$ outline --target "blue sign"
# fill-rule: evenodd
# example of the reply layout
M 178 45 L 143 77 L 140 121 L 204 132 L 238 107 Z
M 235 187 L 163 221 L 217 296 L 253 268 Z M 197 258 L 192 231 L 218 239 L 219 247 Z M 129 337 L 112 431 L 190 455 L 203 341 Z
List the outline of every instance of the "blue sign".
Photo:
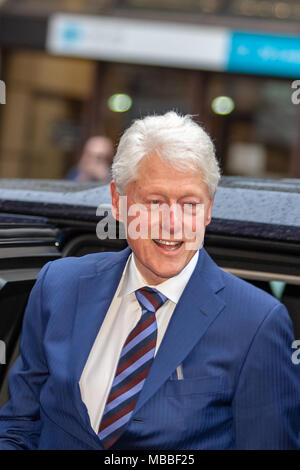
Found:
M 79 22 L 66 22 L 65 24 L 61 25 L 61 27 L 59 31 L 59 39 L 61 43 L 62 46 L 67 48 L 67 49 L 71 48 L 76 47 L 79 45 L 82 40 L 83 33 L 82 28 Z
M 269 34 L 261 34 L 242 32 L 232 32 L 231 45 L 226 71 L 233 72 L 251 74 L 257 74 L 295 78 L 300 78 L 300 36 L 285 36 Z

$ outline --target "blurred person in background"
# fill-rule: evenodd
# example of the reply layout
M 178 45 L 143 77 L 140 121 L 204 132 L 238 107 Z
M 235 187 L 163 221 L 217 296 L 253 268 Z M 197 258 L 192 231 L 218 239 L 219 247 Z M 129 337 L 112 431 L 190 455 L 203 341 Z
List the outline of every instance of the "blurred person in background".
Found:
M 99 182 L 106 183 L 110 181 L 111 177 L 111 173 L 110 171 L 114 150 L 112 141 L 108 137 L 102 136 L 93 136 L 88 139 L 85 144 L 79 161 L 77 166 L 70 169 L 67 175 L 67 179 L 82 182 Z

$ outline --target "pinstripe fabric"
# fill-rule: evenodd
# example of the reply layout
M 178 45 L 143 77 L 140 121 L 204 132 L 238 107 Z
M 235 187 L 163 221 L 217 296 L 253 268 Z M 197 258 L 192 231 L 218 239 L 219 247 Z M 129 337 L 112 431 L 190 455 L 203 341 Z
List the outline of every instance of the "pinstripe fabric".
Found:
M 98 435 L 102 442 L 105 450 L 112 446 L 122 433 L 130 419 L 139 396 L 151 366 L 155 352 L 157 336 L 157 326 L 155 314 L 158 309 L 167 299 L 166 297 L 155 289 L 145 287 L 136 291 L 136 297 L 142 309 L 142 313 L 141 318 L 135 327 L 128 336 L 123 346 L 110 392 L 105 407 L 99 429 Z
M 203 248 L 195 270 L 180 299 L 151 369 L 151 374 L 143 388 L 132 416 L 139 418 L 139 422 L 130 421 L 122 435 L 110 449 L 122 451 L 135 450 L 189 450 L 300 449 L 300 380 L 299 365 L 292 362 L 294 336 L 290 317 L 285 307 L 268 294 L 218 268 Z M 81 257 L 66 257 L 50 263 L 43 268 L 31 293 L 24 317 L 20 353 L 10 372 L 10 399 L 0 410 L 0 450 L 30 449 L 49 450 L 103 450 L 102 442 L 91 427 L 88 414 L 77 385 L 88 357 L 120 281 L 130 249 L 123 252 L 94 254 Z M 176 380 L 173 374 L 179 363 L 183 366 L 184 380 Z

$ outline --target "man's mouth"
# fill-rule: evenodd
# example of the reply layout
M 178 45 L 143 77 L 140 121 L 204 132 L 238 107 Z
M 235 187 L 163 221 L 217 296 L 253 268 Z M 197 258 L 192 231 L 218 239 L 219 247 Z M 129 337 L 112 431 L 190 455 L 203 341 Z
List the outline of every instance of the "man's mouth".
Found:
M 152 240 L 160 247 L 170 251 L 177 249 L 183 244 L 183 241 L 172 241 L 157 239 Z

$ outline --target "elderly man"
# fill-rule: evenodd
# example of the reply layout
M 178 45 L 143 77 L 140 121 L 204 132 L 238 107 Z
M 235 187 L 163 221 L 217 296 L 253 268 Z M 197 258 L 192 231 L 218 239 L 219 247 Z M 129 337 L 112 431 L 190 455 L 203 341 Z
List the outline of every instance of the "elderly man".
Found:
M 118 253 L 101 253 L 49 262 L 42 270 L 32 291 L 24 318 L 20 355 L 10 374 L 11 400 L 1 409 L 0 432 L 0 448 L 53 449 L 292 449 L 300 448 L 300 380 L 299 368 L 291 360 L 292 331 L 290 318 L 284 306 L 271 296 L 218 268 L 205 251 L 202 243 L 205 229 L 211 218 L 213 199 L 220 175 L 211 138 L 189 117 L 170 112 L 162 116 L 150 116 L 134 123 L 122 136 L 113 165 L 112 200 L 114 216 L 125 224 L 129 247 Z

